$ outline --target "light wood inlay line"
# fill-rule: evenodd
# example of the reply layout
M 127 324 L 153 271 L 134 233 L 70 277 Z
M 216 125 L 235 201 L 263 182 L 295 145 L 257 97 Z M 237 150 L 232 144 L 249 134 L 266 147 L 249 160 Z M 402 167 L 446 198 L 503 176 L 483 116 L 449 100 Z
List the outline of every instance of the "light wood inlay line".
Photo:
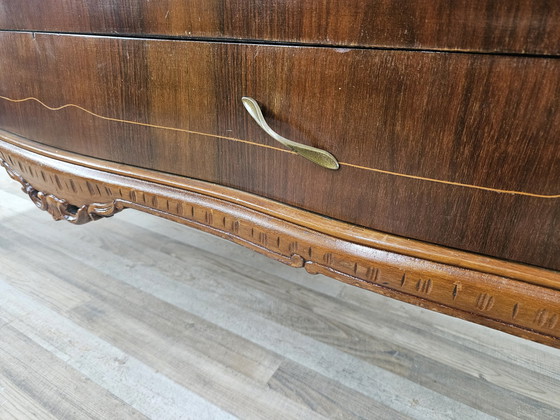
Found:
M 547 195 L 545 194 L 539 194 L 521 191 L 500 189 L 476 185 L 444 180 L 412 175 L 379 169 L 366 167 L 353 164 L 340 162 L 339 165 L 360 169 L 396 176 L 412 179 L 423 181 L 432 182 L 455 186 L 482 190 L 492 192 L 501 193 L 547 199 L 555 199 L 560 198 L 560 194 Z
M 81 106 L 71 103 L 55 107 L 50 106 L 46 104 L 39 99 L 34 97 L 30 97 L 19 99 L 15 99 L 0 95 L 0 99 L 15 103 L 20 103 L 33 101 L 52 111 L 57 111 L 69 108 L 74 108 L 82 111 L 94 117 L 113 122 L 129 124 L 153 128 L 186 133 L 238 142 L 282 152 L 297 155 L 293 151 L 237 138 L 202 132 L 135 121 L 121 119 L 100 115 Z M 476 185 L 438 179 L 390 171 L 343 162 L 338 163 L 343 166 L 411 179 L 429 182 L 433 182 L 443 184 L 492 192 L 526 196 L 535 198 L 550 199 L 556 199 L 560 198 L 560 194 L 538 194 L 524 191 L 500 189 Z
M 40 100 L 34 97 L 29 97 L 21 99 L 14 99 L 0 95 L 0 99 L 15 103 L 20 103 L 30 101 L 34 101 L 46 108 L 52 111 L 59 111 L 68 108 L 74 108 L 82 111 L 94 117 L 113 122 L 129 124 L 158 129 L 168 130 L 190 134 L 200 135 L 202 136 L 222 139 L 244 143 L 275 150 L 283 152 L 290 153 L 295 155 L 296 153 L 289 150 L 241 139 L 214 134 L 201 132 L 179 128 L 159 125 L 115 118 L 101 115 L 75 104 L 67 104 L 56 107 L 49 106 Z

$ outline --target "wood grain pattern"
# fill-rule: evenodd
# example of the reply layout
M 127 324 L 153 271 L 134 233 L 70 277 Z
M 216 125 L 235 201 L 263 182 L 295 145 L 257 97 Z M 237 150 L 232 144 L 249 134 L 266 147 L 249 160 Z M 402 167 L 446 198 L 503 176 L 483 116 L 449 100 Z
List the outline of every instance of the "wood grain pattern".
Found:
M 81 0 L 28 0 L 24 3 L 18 0 L 1 0 L 0 5 L 0 29 L 154 36 L 169 36 L 185 38 L 214 38 L 341 45 L 453 50 L 547 54 L 559 54 L 560 20 L 560 7 L 558 2 L 549 0 L 459 0 L 451 2 L 444 0 L 348 0 L 344 1 L 328 0 L 187 0 L 107 0 L 100 2 Z
M 560 208 L 558 201 L 560 170 L 560 114 L 554 111 L 560 96 L 560 61 L 553 59 L 447 54 L 265 46 L 3 33 L 1 51 L 7 59 L 0 63 L 0 93 L 11 98 L 36 97 L 53 107 L 75 103 L 100 116 L 180 129 L 186 132 L 108 121 L 74 108 L 52 111 L 34 101 L 18 103 L 0 100 L 0 125 L 5 129 L 65 150 L 219 183 L 362 226 L 461 249 L 556 269 L 560 269 Z M 247 115 L 239 100 L 245 94 L 256 98 L 265 106 L 265 115 L 274 129 L 283 135 L 332 152 L 344 165 L 340 171 L 328 172 L 278 148 Z M 500 193 L 441 182 L 544 195 L 549 198 Z M 80 65 L 69 72 L 66 64 L 75 60 L 75 51 L 80 51 Z M 73 86 L 55 90 L 52 86 Z M 42 78 L 35 77 L 40 67 Z M 317 64 L 310 72 L 309 63 Z
M 78 371 L 72 368 L 13 327 L 7 326 L 2 329 L 3 338 L 0 343 L 1 362 L 0 375 L 3 379 L 2 402 L 0 409 L 0 415 L 5 419 L 32 418 L 58 419 L 63 418 L 99 418 L 115 416 L 130 419 L 149 419 L 102 387 L 86 378 Z M 69 388 L 68 383 L 80 384 Z
M 381 407 L 372 407 L 371 401 L 366 398 L 361 394 L 344 387 L 334 385 L 332 381 L 298 364 L 288 362 L 281 365 L 269 382 L 271 388 L 286 395 L 306 406 L 311 405 L 315 407 L 318 412 L 327 418 L 338 419 L 362 419 L 370 417 L 372 411 L 378 412 L 379 419 L 406 419 L 407 417 L 396 411 L 388 410 Z
M 86 168 L 48 158 L 5 143 L 0 143 L 0 157 L 12 173 L 18 170 L 22 179 L 36 190 L 43 191 L 66 200 L 77 208 L 93 201 L 113 204 L 115 209 L 134 208 L 204 230 L 233 241 L 295 267 L 305 267 L 308 272 L 326 274 L 339 280 L 425 307 L 451 314 L 555 346 L 559 346 L 560 338 L 558 319 L 560 312 L 560 290 L 525 283 L 515 279 L 462 268 L 460 259 L 453 264 L 435 263 L 360 245 L 252 210 L 241 205 L 200 194 Z M 59 179 L 58 183 L 50 181 L 52 177 Z M 557 287 L 559 273 L 555 273 Z

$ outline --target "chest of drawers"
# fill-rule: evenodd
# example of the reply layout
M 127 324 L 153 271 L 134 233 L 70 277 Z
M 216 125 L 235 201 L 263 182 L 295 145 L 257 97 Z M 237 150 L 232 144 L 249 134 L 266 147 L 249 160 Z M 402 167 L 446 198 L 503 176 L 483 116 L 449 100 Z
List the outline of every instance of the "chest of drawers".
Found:
M 433 2 L 428 7 L 417 2 L 371 1 L 227 1 L 96 2 L 55 0 L 20 2 L 0 0 L 0 159 L 38 206 L 59 218 L 79 224 L 111 215 L 125 208 L 139 209 L 217 234 L 285 262 L 400 299 L 554 345 L 558 345 L 560 308 L 560 65 L 559 58 L 560 8 L 547 2 Z M 309 146 L 322 157 L 328 152 L 337 162 L 330 170 L 297 154 L 309 155 Z M 262 111 L 261 125 L 244 108 L 243 97 Z M 269 129 L 296 143 L 286 149 L 262 128 Z

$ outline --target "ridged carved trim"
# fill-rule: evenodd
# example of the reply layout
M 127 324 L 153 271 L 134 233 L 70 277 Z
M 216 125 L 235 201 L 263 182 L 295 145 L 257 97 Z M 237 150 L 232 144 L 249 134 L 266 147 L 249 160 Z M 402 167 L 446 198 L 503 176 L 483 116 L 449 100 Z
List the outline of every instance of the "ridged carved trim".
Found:
M 76 225 L 80 225 L 106 217 L 110 217 L 122 209 L 117 208 L 115 201 L 104 203 L 94 203 L 87 205 L 83 205 L 79 207 L 71 204 L 65 200 L 57 197 L 54 195 L 45 193 L 37 190 L 20 175 L 5 161 L 0 159 L 0 165 L 4 167 L 11 178 L 17 181 L 22 185 L 22 189 L 39 209 L 46 211 L 52 216 L 54 220 L 65 220 Z
M 126 167 L 129 177 L 48 157 L 0 140 L 0 158 L 12 177 L 22 184 L 24 190 L 39 207 L 50 212 L 57 219 L 65 219 L 77 224 L 109 216 L 124 208 L 132 208 L 163 217 L 225 238 L 295 267 L 304 267 L 309 273 L 321 273 L 353 285 L 424 307 L 472 321 L 560 348 L 560 273 L 542 270 L 550 286 L 526 283 L 521 277 L 511 276 L 510 263 L 503 262 L 503 274 L 486 272 L 466 267 L 461 259 L 437 262 L 354 241 L 337 234 L 341 230 L 335 225 L 343 223 L 326 218 L 314 228 L 277 215 L 302 213 L 285 206 L 285 212 L 270 214 L 246 203 L 247 194 L 232 191 L 230 196 L 206 193 L 200 189 L 201 181 L 196 181 L 197 190 L 189 184 L 193 182 L 183 177 L 184 186 L 163 185 L 149 180 L 143 175 L 134 178 L 136 168 Z M 533 273 L 538 270 L 528 267 L 527 272 Z M 207 191 L 212 191 L 212 184 L 207 184 Z M 435 249 L 432 244 L 425 249 Z M 308 215 L 317 220 L 317 215 Z

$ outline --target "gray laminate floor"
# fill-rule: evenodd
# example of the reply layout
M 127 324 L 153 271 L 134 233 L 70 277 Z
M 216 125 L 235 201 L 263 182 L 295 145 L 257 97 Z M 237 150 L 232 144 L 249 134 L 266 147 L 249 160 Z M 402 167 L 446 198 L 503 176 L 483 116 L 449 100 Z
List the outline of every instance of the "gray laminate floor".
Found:
M 560 419 L 560 351 L 379 296 L 326 278 L 290 268 L 228 242 L 154 217 L 127 210 L 113 218 L 80 227 L 50 221 L 50 216 L 37 210 L 2 171 L 0 175 L 0 419 L 134 419 L 203 419 L 258 418 L 266 419 L 365 418 L 485 419 L 490 418 Z

